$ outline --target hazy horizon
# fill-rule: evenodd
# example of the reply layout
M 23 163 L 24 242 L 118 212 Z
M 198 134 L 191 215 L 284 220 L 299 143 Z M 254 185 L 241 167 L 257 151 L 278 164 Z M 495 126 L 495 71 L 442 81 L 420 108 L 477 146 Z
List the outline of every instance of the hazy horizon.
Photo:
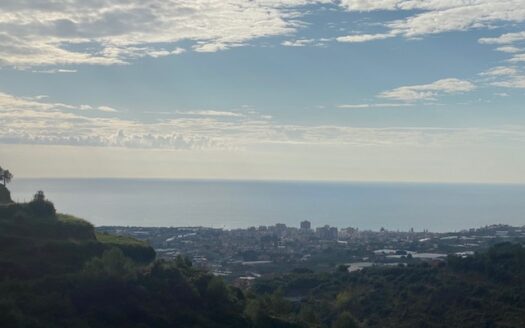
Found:
M 525 185 L 437 184 L 411 183 L 397 183 L 285 181 L 193 180 L 135 179 L 19 179 L 10 185 L 14 201 L 28 201 L 37 190 L 44 190 L 47 198 L 54 202 L 58 211 L 75 214 L 97 225 L 146 226 L 199 226 L 237 228 L 282 223 L 297 227 L 300 221 L 307 219 L 315 226 L 332 225 L 340 228 L 349 226 L 377 230 L 383 227 L 393 230 L 425 229 L 444 232 L 501 223 L 522 226 L 525 212 Z
M 113 177 L 115 176 L 107 177 L 102 176 L 84 177 L 69 176 L 65 177 L 47 176 L 40 177 L 28 176 L 17 177 L 17 180 L 29 180 L 33 181 L 42 180 L 77 180 L 81 181 L 86 180 L 126 180 L 149 181 L 177 181 L 200 182 L 245 182 L 268 183 L 296 183 L 339 184 L 389 184 L 439 185 L 470 185 L 474 186 L 479 185 L 484 185 L 489 186 L 493 185 L 523 186 L 525 183 L 517 182 L 479 182 L 457 181 L 453 182 L 439 181 L 413 181 L 405 180 L 399 181 L 377 180 L 349 180 L 337 179 L 331 180 L 327 179 L 323 180 L 305 179 L 257 179 L 235 178 L 180 178 L 176 177 L 172 178 L 168 177 L 137 177 L 133 176 Z

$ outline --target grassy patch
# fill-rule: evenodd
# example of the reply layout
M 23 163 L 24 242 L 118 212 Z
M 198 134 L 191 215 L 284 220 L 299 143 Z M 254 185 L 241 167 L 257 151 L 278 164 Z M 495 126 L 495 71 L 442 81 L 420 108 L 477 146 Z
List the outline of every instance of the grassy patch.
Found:
M 106 244 L 119 245 L 142 246 L 148 246 L 147 242 L 135 239 L 135 238 L 124 236 L 113 235 L 105 233 L 96 232 L 96 237 L 99 242 Z
M 93 228 L 93 225 L 87 221 L 79 218 L 72 215 L 66 214 L 57 214 L 57 219 L 61 222 L 65 224 L 78 225 L 88 228 L 89 227 Z

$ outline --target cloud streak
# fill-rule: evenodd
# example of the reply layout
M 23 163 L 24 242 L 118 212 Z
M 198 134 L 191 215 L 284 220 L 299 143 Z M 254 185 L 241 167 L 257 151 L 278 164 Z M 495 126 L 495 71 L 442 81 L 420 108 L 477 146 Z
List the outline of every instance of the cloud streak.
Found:
M 413 106 L 413 104 L 407 103 L 363 103 L 361 104 L 341 104 L 337 106 L 337 108 L 342 109 L 361 109 L 380 108 L 394 108 L 405 107 L 409 107 Z
M 359 43 L 372 41 L 379 40 L 383 40 L 389 38 L 395 37 L 397 35 L 393 34 L 356 34 L 354 35 L 350 35 L 346 36 L 338 37 L 335 39 L 339 42 L 350 43 Z
M 477 87 L 471 82 L 454 78 L 449 78 L 447 79 L 442 79 L 429 84 L 405 86 L 382 92 L 378 96 L 379 98 L 383 98 L 408 102 L 423 100 L 436 100 L 436 97 L 443 94 L 451 94 L 468 92 L 473 90 Z
M 492 142 L 500 139 L 510 142 L 525 142 L 525 131 L 521 128 L 484 129 L 468 128 L 459 129 L 419 127 L 390 127 L 386 128 L 356 127 L 341 125 L 305 125 L 277 123 L 254 112 L 248 113 L 244 116 L 216 115 L 213 111 L 196 117 L 179 117 L 163 119 L 148 123 L 118 117 L 119 113 L 111 112 L 112 117 L 90 105 L 71 105 L 43 101 L 48 99 L 26 98 L 0 93 L 0 119 L 4 127 L 0 130 L 0 144 L 41 144 L 179 150 L 224 150 L 235 151 L 252 150 L 265 145 L 340 145 L 396 147 L 401 146 L 453 146 L 483 142 Z M 354 108 L 343 104 L 341 108 Z M 390 104 L 376 104 L 381 107 Z

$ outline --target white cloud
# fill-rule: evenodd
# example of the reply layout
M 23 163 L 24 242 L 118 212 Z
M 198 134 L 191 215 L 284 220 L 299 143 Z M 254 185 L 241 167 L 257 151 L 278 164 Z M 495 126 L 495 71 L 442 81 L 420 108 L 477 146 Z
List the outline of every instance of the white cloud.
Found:
M 516 68 L 515 67 L 499 66 L 490 69 L 484 72 L 480 73 L 480 75 L 485 76 L 501 76 L 516 75 L 518 72 Z
M 373 1 L 361 0 L 341 0 L 341 5 L 351 11 L 362 11 L 366 12 L 378 10 L 393 10 L 398 9 L 398 4 L 403 1 L 397 0 L 377 0 Z
M 114 113 L 119 112 L 118 110 L 109 106 L 99 106 L 97 109 L 100 111 L 105 112 L 109 112 Z
M 312 43 L 315 42 L 315 39 L 300 39 L 296 40 L 287 40 L 282 42 L 281 45 L 285 46 L 294 47 L 303 47 Z
M 214 116 L 233 117 L 246 117 L 243 114 L 234 112 L 226 111 L 207 110 L 204 110 L 200 111 L 178 111 L 175 113 L 187 115 L 204 116 Z
M 508 60 L 509 62 L 516 63 L 525 62 L 525 53 L 520 53 L 522 54 L 515 54 L 512 58 Z
M 34 70 L 31 72 L 36 73 L 50 74 L 63 73 L 75 73 L 78 71 L 74 69 L 49 69 L 47 70 Z
M 449 94 L 469 92 L 475 89 L 475 85 L 468 81 L 452 78 L 439 80 L 429 84 L 405 86 L 382 92 L 378 95 L 380 98 L 384 98 L 410 102 L 420 100 L 435 100 L 438 95 L 443 94 Z
M 525 89 L 525 75 L 523 75 L 522 71 L 516 67 L 499 66 L 488 70 L 480 74 L 480 75 L 489 77 L 488 78 L 489 85 L 505 88 L 512 88 Z M 503 94 L 499 94 L 500 96 Z M 508 96 L 507 94 L 504 95 Z
M 499 47 L 494 50 L 507 53 L 514 53 L 521 52 L 522 50 L 522 49 L 512 46 L 502 46 L 504 47 Z
M 357 0 L 341 0 L 341 6 L 349 11 L 366 12 L 379 10 L 412 11 L 407 18 L 396 20 L 385 24 L 389 31 L 386 35 L 401 35 L 408 38 L 421 37 L 426 35 L 454 31 L 463 31 L 476 28 L 488 28 L 503 22 L 513 22 L 517 23 L 525 21 L 525 7 L 522 0 L 503 0 L 499 1 L 489 0 L 379 0 L 375 1 Z M 479 42 L 494 42 L 493 40 L 483 39 Z
M 295 32 L 302 24 L 298 20 L 302 6 L 317 2 L 325 2 L 329 0 L 227 0 L 78 0 L 43 2 L 39 0 L 29 0 L 23 1 L 5 0 L 0 3 L 0 65 L 23 68 L 40 65 L 94 64 L 99 65 L 125 64 L 131 60 L 147 56 L 154 58 L 183 53 L 184 49 L 177 46 L 177 42 L 185 40 L 196 42 L 193 50 L 201 52 L 213 52 L 245 44 L 257 38 L 289 34 Z
M 393 108 L 404 107 L 408 107 L 412 106 L 412 104 L 402 103 L 364 103 L 362 104 L 342 104 L 337 106 L 337 108 L 342 109 L 360 109 L 379 108 Z
M 187 51 L 186 50 L 186 49 L 179 47 L 175 48 L 174 50 L 172 50 L 170 54 L 176 55 L 181 54 Z
M 523 50 L 514 46 L 515 43 L 525 41 L 525 31 L 521 32 L 513 33 L 507 33 L 497 37 L 479 39 L 479 42 L 483 44 L 506 45 L 501 47 L 496 48 L 496 50 L 511 54 L 512 54 L 511 58 L 506 61 L 510 63 L 514 66 L 498 66 L 480 74 L 480 75 L 489 77 L 489 84 L 496 87 L 518 89 L 525 89 L 525 76 L 523 73 L 523 67 L 519 65 L 525 61 L 525 53 L 522 53 Z
M 393 37 L 396 35 L 394 34 L 354 34 L 356 35 L 351 35 L 338 37 L 335 39 L 339 42 L 354 43 L 358 43 L 371 41 L 376 40 L 381 40 Z
M 506 80 L 498 81 L 490 83 L 494 86 L 506 88 L 510 88 L 525 89 L 525 75 L 517 75 L 519 76 L 514 76 Z
M 523 41 L 525 40 L 525 31 L 521 32 L 507 33 L 497 37 L 487 38 L 482 38 L 478 41 L 482 44 L 499 44 L 497 45 L 511 44 L 516 42 Z
M 525 7 L 522 0 L 378 0 L 372 1 L 352 0 L 233 0 L 78 0 L 43 2 L 38 0 L 3 0 L 0 4 L 0 65 L 22 68 L 43 65 L 47 66 L 84 64 L 103 65 L 125 64 L 142 57 L 156 58 L 184 53 L 185 49 L 178 46 L 180 41 L 190 41 L 189 47 L 198 52 L 214 52 L 249 44 L 258 38 L 291 35 L 308 23 L 301 20 L 307 12 L 305 5 L 316 3 L 338 3 L 343 10 L 352 11 L 396 10 L 409 12 L 408 17 L 383 24 L 387 31 L 381 33 L 340 36 L 338 42 L 361 42 L 384 39 L 396 36 L 412 38 L 442 32 L 491 27 L 505 22 L 518 23 L 525 21 Z M 505 44 L 524 38 L 523 32 L 501 36 L 497 38 L 484 38 L 479 42 Z M 306 39 L 283 41 L 284 46 L 299 46 L 313 43 Z

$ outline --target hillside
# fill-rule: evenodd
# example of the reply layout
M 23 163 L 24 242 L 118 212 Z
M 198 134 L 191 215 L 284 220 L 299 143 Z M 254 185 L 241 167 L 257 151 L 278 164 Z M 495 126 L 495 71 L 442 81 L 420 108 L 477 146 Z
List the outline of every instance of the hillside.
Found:
M 0 320 L 2 327 L 250 327 L 254 325 L 244 316 L 245 298 L 240 290 L 227 286 L 222 279 L 215 277 L 205 271 L 193 268 L 191 262 L 181 257 L 172 262 L 154 261 L 155 253 L 146 243 L 131 238 L 96 233 L 90 223 L 69 215 L 56 214 L 52 203 L 45 201 L 36 201 L 26 204 L 12 204 L 0 206 Z M 264 320 L 274 327 L 294 327 L 269 318 Z
M 0 184 L 0 204 L 8 204 L 12 202 L 11 196 L 9 191 L 5 186 Z
M 69 215 L 55 214 L 53 204 L 45 202 L 32 202 L 25 204 L 12 204 L 0 206 L 0 277 L 37 277 L 48 274 L 70 272 L 81 269 L 85 262 L 95 256 L 100 256 L 106 251 L 114 247 L 121 249 L 125 255 L 138 262 L 146 263 L 152 261 L 155 256 L 153 249 L 143 242 L 126 240 L 113 241 L 106 238 L 98 239 L 92 225 L 86 221 Z

